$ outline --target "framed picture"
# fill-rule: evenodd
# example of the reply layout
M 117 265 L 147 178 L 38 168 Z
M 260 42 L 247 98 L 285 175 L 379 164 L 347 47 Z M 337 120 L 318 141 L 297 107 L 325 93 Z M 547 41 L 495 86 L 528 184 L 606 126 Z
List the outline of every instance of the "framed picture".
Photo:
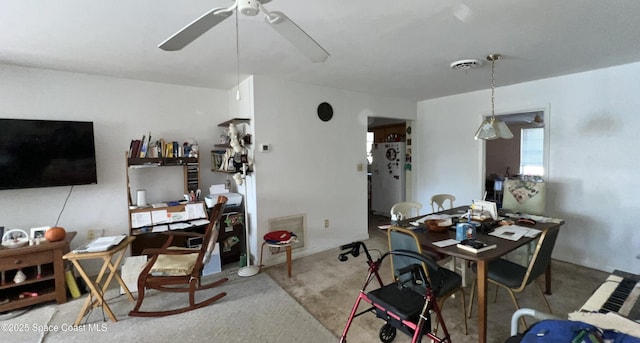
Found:
M 37 228 L 31 228 L 30 233 L 30 238 L 36 240 L 34 239 L 39 239 L 44 240 L 45 238 L 45 232 L 51 227 L 39 227 Z

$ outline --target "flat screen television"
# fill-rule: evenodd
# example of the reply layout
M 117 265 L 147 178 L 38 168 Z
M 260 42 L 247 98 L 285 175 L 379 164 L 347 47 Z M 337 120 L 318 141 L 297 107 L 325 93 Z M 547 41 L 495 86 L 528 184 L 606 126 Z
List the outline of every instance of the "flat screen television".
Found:
M 93 122 L 48 120 L 8 119 L 0 119 L 0 189 L 11 189 L 93 184 L 97 183 L 96 163 Z

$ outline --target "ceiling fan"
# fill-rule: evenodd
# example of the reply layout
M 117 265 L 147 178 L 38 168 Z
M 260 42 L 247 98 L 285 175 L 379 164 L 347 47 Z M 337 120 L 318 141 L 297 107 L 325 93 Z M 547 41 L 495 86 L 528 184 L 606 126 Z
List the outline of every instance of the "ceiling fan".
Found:
M 232 15 L 234 10 L 238 10 L 241 13 L 248 16 L 254 16 L 261 12 L 264 13 L 266 23 L 291 43 L 313 62 L 323 62 L 329 57 L 329 53 L 283 13 L 278 11 L 269 11 L 262 6 L 272 0 L 234 0 L 234 4 L 227 8 L 215 8 L 195 20 L 170 37 L 159 45 L 159 48 L 166 51 L 175 51 L 180 50 L 185 47 L 206 32 L 224 20 Z

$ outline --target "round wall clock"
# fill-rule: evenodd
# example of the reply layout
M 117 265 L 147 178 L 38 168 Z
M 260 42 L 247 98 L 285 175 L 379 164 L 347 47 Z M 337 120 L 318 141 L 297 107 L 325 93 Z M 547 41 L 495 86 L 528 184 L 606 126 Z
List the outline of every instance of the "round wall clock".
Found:
M 317 113 L 320 120 L 324 121 L 328 121 L 332 118 L 333 114 L 333 110 L 331 105 L 326 102 L 320 103 L 317 109 Z

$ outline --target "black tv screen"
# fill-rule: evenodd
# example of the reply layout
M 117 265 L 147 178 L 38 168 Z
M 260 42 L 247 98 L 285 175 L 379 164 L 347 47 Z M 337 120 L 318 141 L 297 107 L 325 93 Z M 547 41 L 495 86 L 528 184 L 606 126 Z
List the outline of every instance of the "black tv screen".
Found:
M 0 119 L 0 189 L 10 189 L 92 184 L 97 183 L 96 163 L 93 122 L 44 120 L 8 119 Z

